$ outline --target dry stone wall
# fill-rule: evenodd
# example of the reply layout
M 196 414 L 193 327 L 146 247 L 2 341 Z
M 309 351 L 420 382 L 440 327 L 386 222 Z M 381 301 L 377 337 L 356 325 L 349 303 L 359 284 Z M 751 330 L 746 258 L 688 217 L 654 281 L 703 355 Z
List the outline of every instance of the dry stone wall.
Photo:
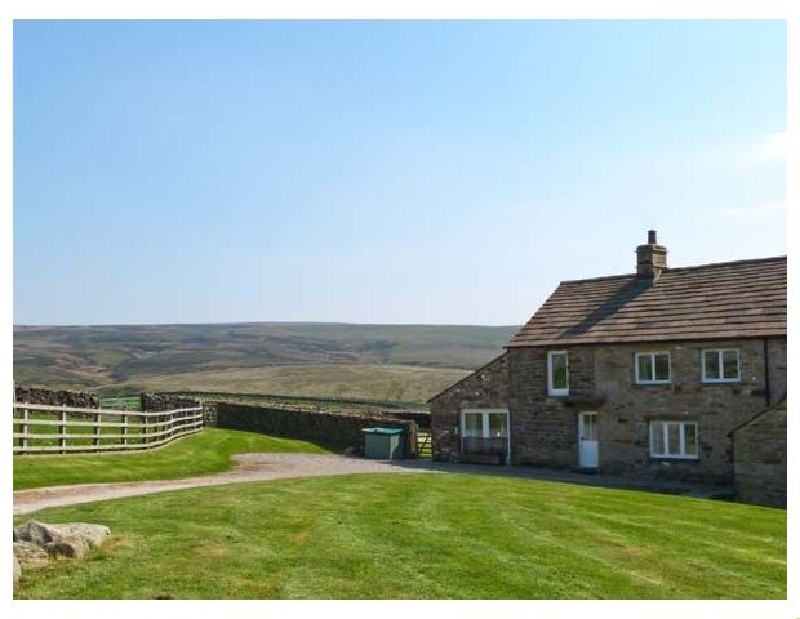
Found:
M 98 408 L 99 400 L 96 394 L 87 392 L 64 390 L 54 390 L 41 387 L 35 387 L 15 385 L 15 401 L 33 404 L 56 405 L 63 405 L 79 408 Z M 169 410 L 179 408 L 190 408 L 198 406 L 198 401 L 193 399 L 169 394 L 147 393 L 140 393 L 142 410 L 154 411 Z
M 373 427 L 400 428 L 404 430 L 404 452 L 407 457 L 416 452 L 417 438 L 417 425 L 414 421 L 396 419 L 386 416 L 369 416 L 327 412 L 319 412 L 288 408 L 274 408 L 223 402 L 216 402 L 216 425 L 220 428 L 254 431 L 269 435 L 304 440 L 340 450 L 363 448 L 364 440 L 363 429 Z
M 15 401 L 32 404 L 53 405 L 66 405 L 70 407 L 83 408 L 98 408 L 98 399 L 96 394 L 86 392 L 63 390 L 54 390 L 38 387 L 28 387 L 15 385 Z
M 172 395 L 188 397 L 192 396 L 206 398 L 210 400 L 217 399 L 221 397 L 227 398 L 234 397 L 257 398 L 277 404 L 285 404 L 291 402 L 297 407 L 296 403 L 301 402 L 311 405 L 324 404 L 336 404 L 342 407 L 355 406 L 363 406 L 378 409 L 384 408 L 393 409 L 407 409 L 414 403 L 398 401 L 388 401 L 332 396 L 325 397 L 321 396 L 285 395 L 252 392 L 181 390 L 183 391 L 160 391 L 161 395 Z
M 140 397 L 142 410 L 151 411 L 161 411 L 172 410 L 182 408 L 191 408 L 199 406 L 199 401 L 192 399 L 168 394 L 150 393 L 142 393 Z

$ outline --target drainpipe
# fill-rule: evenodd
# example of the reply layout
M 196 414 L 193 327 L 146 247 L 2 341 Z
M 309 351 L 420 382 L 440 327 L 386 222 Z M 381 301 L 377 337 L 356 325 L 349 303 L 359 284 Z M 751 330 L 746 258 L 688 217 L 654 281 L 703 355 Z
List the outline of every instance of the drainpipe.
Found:
M 763 342 L 764 346 L 764 366 L 765 386 L 765 390 L 766 406 L 769 407 L 771 398 L 770 395 L 769 369 L 768 354 L 768 341 L 765 337 Z

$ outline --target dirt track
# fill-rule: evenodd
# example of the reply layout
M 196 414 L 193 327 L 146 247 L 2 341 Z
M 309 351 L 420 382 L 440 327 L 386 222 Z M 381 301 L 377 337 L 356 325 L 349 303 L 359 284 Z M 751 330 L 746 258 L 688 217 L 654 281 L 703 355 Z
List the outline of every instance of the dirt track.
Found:
M 289 454 L 244 454 L 233 456 L 236 463 L 235 469 L 219 474 L 173 480 L 130 482 L 49 487 L 14 492 L 14 515 L 24 515 L 44 508 L 61 506 L 196 487 L 285 478 L 338 475 L 357 473 L 415 473 L 426 472 L 459 473 L 533 479 L 556 482 L 662 492 L 704 498 L 732 496 L 732 488 L 655 480 L 645 481 L 601 474 L 592 474 L 527 467 L 513 467 L 444 463 L 435 463 L 424 460 L 401 460 L 392 462 L 333 455 Z
M 283 478 L 338 475 L 357 473 L 406 473 L 425 472 L 424 468 L 397 465 L 389 462 L 331 455 L 291 454 L 242 454 L 233 457 L 237 464 L 234 469 L 219 474 L 173 480 L 130 482 L 60 486 L 18 491 L 14 491 L 13 508 L 14 515 L 26 514 L 45 508 L 61 506 L 203 486 L 209 486 Z

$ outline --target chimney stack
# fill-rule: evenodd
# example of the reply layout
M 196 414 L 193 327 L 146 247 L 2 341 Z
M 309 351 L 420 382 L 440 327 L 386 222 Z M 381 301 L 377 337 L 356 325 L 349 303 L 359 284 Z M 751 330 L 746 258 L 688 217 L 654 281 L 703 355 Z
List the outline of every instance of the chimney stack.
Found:
M 655 229 L 648 231 L 648 243 L 645 245 L 639 245 L 636 249 L 637 260 L 636 267 L 637 278 L 650 279 L 655 284 L 664 269 L 668 268 L 666 260 L 667 251 L 666 247 L 657 244 L 657 235 Z

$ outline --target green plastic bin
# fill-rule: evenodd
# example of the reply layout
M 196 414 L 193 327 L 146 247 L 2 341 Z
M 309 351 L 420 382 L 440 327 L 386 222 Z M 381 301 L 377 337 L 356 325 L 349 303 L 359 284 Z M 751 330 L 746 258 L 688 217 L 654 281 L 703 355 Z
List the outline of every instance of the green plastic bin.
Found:
M 395 428 L 384 428 L 377 427 L 373 428 L 365 428 L 361 431 L 365 434 L 365 440 L 364 457 L 374 459 L 400 459 L 404 457 L 404 430 Z

